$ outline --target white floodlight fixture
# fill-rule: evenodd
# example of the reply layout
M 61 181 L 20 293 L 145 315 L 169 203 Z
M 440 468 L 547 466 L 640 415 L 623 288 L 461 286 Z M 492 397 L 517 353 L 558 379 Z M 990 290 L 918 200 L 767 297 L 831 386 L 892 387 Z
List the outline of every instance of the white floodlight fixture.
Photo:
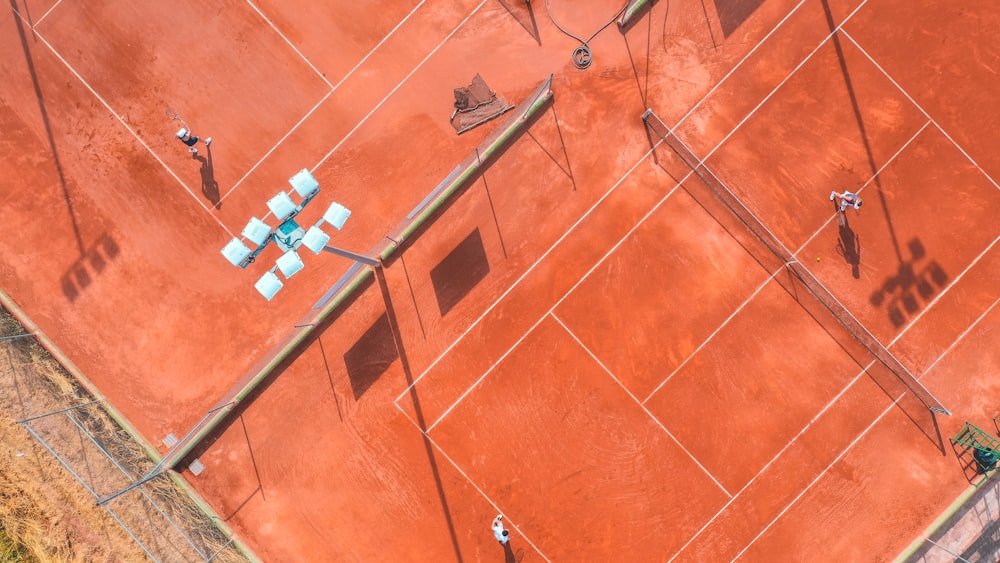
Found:
M 331 224 L 335 228 L 339 230 L 341 229 L 351 214 L 351 211 L 339 203 L 333 202 L 323 216 L 323 220 Z
M 309 170 L 304 168 L 299 172 L 289 179 L 289 182 L 299 196 L 306 198 L 316 194 L 319 190 L 319 184 Z
M 251 217 L 247 225 L 242 232 L 243 236 L 259 246 L 264 244 L 271 233 L 271 227 L 256 217 Z
M 290 250 L 276 260 L 277 267 L 287 280 L 296 273 L 304 268 L 304 264 L 296 251 Z
M 232 265 L 240 267 L 245 267 L 252 253 L 251 249 L 238 238 L 233 238 L 221 251 L 223 255 Z
M 303 246 L 304 246 L 317 255 L 321 253 L 331 237 L 317 226 L 314 226 L 309 229 L 301 240 Z
M 268 271 L 256 282 L 255 287 L 259 293 L 265 297 L 267 301 L 270 301 L 283 286 L 283 284 L 276 274 L 270 271 Z
M 291 198 L 284 192 L 279 192 L 276 196 L 267 202 L 267 205 L 270 210 L 281 223 L 292 217 L 298 210 Z

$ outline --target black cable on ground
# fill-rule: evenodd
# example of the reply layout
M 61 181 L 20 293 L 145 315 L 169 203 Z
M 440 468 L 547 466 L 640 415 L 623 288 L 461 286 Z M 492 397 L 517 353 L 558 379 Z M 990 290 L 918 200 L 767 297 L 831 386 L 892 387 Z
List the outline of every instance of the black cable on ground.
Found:
M 572 60 L 577 69 L 586 69 L 591 65 L 593 58 L 589 43 L 591 41 L 605 29 L 619 19 L 628 7 L 628 2 L 605 24 L 602 26 L 586 40 L 580 38 L 563 28 L 553 17 L 549 5 L 549 0 L 544 0 L 545 6 L 548 17 L 559 31 L 582 44 L 573 51 Z

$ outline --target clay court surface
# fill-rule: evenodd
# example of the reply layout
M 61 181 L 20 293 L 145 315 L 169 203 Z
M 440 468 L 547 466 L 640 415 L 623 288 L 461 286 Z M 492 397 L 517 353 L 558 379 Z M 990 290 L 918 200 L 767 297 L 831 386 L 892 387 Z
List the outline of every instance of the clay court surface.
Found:
M 457 135 L 448 122 L 456 89 L 477 74 L 515 105 L 552 73 L 554 100 L 507 149 L 318 329 L 196 454 L 207 470 L 183 474 L 244 542 L 266 561 L 882 561 L 897 557 L 976 477 L 949 439 L 967 420 L 990 430 L 1000 409 L 997 369 L 1000 186 L 997 15 L 992 3 L 888 0 L 660 0 L 626 32 L 612 24 L 592 41 L 593 66 L 578 71 L 569 56 L 579 43 L 556 30 L 541 0 L 398 0 L 371 2 L 202 0 L 166 2 L 14 1 L 0 19 L 0 182 L 6 246 L 0 258 L 0 286 L 146 438 L 166 453 L 165 436 L 182 436 L 303 326 L 296 326 L 352 264 L 339 256 L 303 254 L 307 266 L 269 303 L 252 286 L 280 254 L 271 247 L 245 270 L 230 266 L 218 252 L 302 167 L 312 170 L 323 190 L 301 217 L 311 223 L 335 200 L 354 212 L 331 244 L 359 252 L 386 246 L 385 236 L 503 120 Z M 650 107 L 702 163 L 954 414 L 934 415 L 840 327 L 639 117 Z M 622 7 L 618 0 L 550 1 L 552 17 L 573 34 L 588 38 Z M 193 158 L 175 138 L 168 105 L 214 144 Z M 838 226 L 829 193 L 857 191 L 866 203 Z M 512 533 L 509 550 L 494 542 L 488 526 L 500 512 Z

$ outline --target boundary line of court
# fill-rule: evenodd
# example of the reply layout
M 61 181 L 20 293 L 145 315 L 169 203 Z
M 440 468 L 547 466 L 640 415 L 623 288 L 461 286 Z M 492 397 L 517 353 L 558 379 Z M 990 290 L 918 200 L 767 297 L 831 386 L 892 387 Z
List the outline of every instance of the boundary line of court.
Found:
M 556 321 L 564 330 L 619 387 L 626 393 L 653 422 L 703 471 L 706 476 L 712 480 L 729 499 L 733 498 L 733 494 L 729 492 L 701 462 L 666 428 L 665 424 L 661 421 L 641 403 L 615 375 L 576 335 L 553 311 L 546 315 Z M 779 268 L 768 280 L 765 284 L 769 283 L 780 270 Z
M 674 130 L 687 120 L 698 108 L 714 94 L 716 90 L 734 74 L 765 42 L 783 26 L 785 22 L 805 4 L 807 0 L 800 0 L 800 2 L 793 8 L 743 57 L 698 101 L 696 102 L 688 112 L 679 119 L 671 129 Z
M 34 26 L 39 25 L 50 13 L 54 11 L 56 7 L 60 6 L 63 0 L 57 0 L 38 20 L 34 22 L 34 25 L 28 26 L 35 32 Z
M 371 110 L 314 166 L 309 170 L 314 171 L 325 163 L 327 159 L 362 126 L 387 101 L 433 56 L 486 4 L 488 0 L 483 0 L 435 47 L 419 63 L 413 67 L 409 73 Z
M 998 189 L 1000 189 L 1000 185 L 984 170 L 980 166 L 965 150 L 962 146 L 953 139 L 944 129 L 883 67 L 847 32 L 843 30 L 842 34 L 881 72 L 923 115 L 929 119 L 942 134 Z
M 294 125 L 255 163 L 247 170 L 243 176 L 232 185 L 220 199 L 220 203 L 224 201 L 258 168 L 308 119 L 327 101 L 335 91 L 331 89 Z
M 873 359 L 866 365 L 861 367 L 861 371 L 855 376 L 832 398 L 813 417 L 810 421 L 803 426 L 797 434 L 793 437 L 753 476 L 731 498 L 727 503 L 723 506 L 693 535 L 681 547 L 668 561 L 668 563 L 674 560 L 717 519 L 759 478 L 773 465 L 830 409 L 839 401 L 841 397 L 851 389 L 867 372 L 877 360 Z
M 343 83 L 347 80 L 387 41 L 396 33 L 427 0 L 422 0 L 399 22 L 352 68 L 324 95 L 322 99 L 269 150 L 227 191 L 220 201 L 224 200 L 239 186 L 291 135 L 334 93 L 338 90 Z
M 861 372 L 856 376 L 825 406 L 753 477 L 735 494 L 738 496 L 755 481 L 822 416 L 825 412 L 831 408 L 837 400 L 865 374 L 877 360 L 873 360 L 863 367 Z M 885 162 L 858 191 L 859 193 L 867 186 L 887 167 L 892 164 L 905 149 L 929 126 L 931 121 L 927 121 L 890 157 Z M 725 506 L 691 537 L 671 559 L 673 560 L 721 515 L 731 502 Z M 797 256 L 817 236 L 836 218 L 835 213 L 793 252 L 793 256 Z M 716 335 L 714 333 L 704 342 L 672 373 L 647 397 L 647 401 L 688 361 Z M 933 305 L 933 301 L 925 307 L 925 311 Z M 919 315 L 911 320 L 911 324 L 917 321 Z M 699 159 L 699 165 L 704 166 L 704 162 Z M 716 333 L 724 327 L 720 326 Z M 725 320 L 727 324 L 730 319 Z M 945 292 L 947 288 L 940 293 Z
M 651 149 L 603 195 L 547 250 L 505 291 L 447 347 L 428 366 L 396 399 L 398 403 L 413 387 L 463 339 L 530 273 L 585 219 L 601 204 L 644 159 L 652 153 Z M 726 74 L 702 97 L 688 113 L 677 122 L 675 129 L 693 113 L 695 109 L 702 104 L 754 53 L 804 4 L 806 0 L 802 0 L 769 32 Z M 832 31 L 823 42 L 824 43 L 833 35 Z
M 246 2 L 272 29 L 316 74 L 328 87 L 332 88 L 333 86 L 322 72 L 298 49 L 278 27 L 273 21 L 269 18 L 254 4 L 252 0 L 246 0 Z
M 49 50 L 94 97 L 97 101 L 107 109 L 111 114 L 138 142 L 188 193 L 203 210 L 230 236 L 234 236 L 232 232 L 215 214 L 211 213 L 209 206 L 198 197 L 194 193 L 166 163 L 151 148 L 124 119 L 121 115 L 115 112 L 112 107 L 53 46 L 45 37 L 27 22 L 20 12 L 15 12 L 15 17 L 19 18 L 31 28 L 34 34 Z
M 422 433 L 424 438 L 428 440 L 433 446 L 455 469 L 483 498 L 487 500 L 490 504 L 500 514 L 505 513 L 494 500 L 482 490 L 448 454 L 429 436 L 425 433 Z M 545 561 L 551 561 L 541 550 L 537 545 L 530 540 L 520 527 L 512 524 L 517 531 L 521 538 L 525 540 Z M 509 522 L 509 519 L 504 519 Z
M 811 482 L 755 536 L 731 561 L 735 561 L 761 537 L 824 476 L 849 452 L 860 439 L 867 435 L 884 416 L 897 406 L 897 402 L 908 392 L 904 392 L 895 400 L 860 434 L 825 468 L 817 474 L 816 478 Z M 996 305 L 1000 301 L 999 297 L 994 303 L 971 324 L 931 363 L 929 367 L 922 372 L 918 379 L 923 377 L 957 346 Z M 912 325 L 902 331 L 900 336 L 908 330 Z
M 640 219 L 626 234 L 613 245 L 611 249 L 598 259 L 588 271 L 584 274 L 513 344 L 456 400 L 426 429 L 428 433 L 442 420 L 498 366 L 507 356 L 513 352 L 528 335 L 548 316 L 616 250 L 652 214 L 682 185 L 679 181 L 657 202 Z M 531 268 L 515 281 L 505 293 L 479 318 L 481 319 L 497 305 L 513 288 L 560 244 L 596 206 L 596 204 L 582 217 L 541 256 Z M 640 158 L 614 185 L 598 202 L 599 203 L 625 180 L 652 153 L 652 149 Z M 407 394 L 420 378 L 419 378 L 396 400 L 398 401 Z M 421 377 L 432 368 L 433 364 L 424 371 Z M 693 171 L 685 175 L 685 180 L 692 175 Z M 450 346 L 445 352 L 451 350 Z M 452 345 L 457 344 L 457 339 Z M 459 337 L 465 336 L 466 332 Z

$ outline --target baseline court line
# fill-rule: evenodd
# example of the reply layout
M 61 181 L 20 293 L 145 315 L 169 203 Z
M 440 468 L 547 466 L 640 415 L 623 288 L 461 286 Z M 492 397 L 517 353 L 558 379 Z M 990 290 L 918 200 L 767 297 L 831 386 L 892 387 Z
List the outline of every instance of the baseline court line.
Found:
M 486 494 L 465 472 L 430 436 L 424 433 L 425 439 L 429 440 L 436 450 L 451 464 L 482 497 L 488 501 L 499 514 L 506 514 L 493 499 Z M 525 541 L 546 561 L 551 561 L 541 550 L 541 549 L 526 536 L 521 528 L 513 524 L 511 524 L 518 532 Z M 509 523 L 509 519 L 505 516 L 505 521 Z
M 68 62 L 47 40 L 43 35 L 36 30 L 35 35 L 50 51 L 109 112 L 135 139 L 178 183 L 191 197 L 226 233 L 235 238 L 232 232 L 215 214 L 210 211 L 210 206 L 204 203 L 145 142 L 137 133 L 112 107 Z M 26 22 L 20 13 L 16 13 L 15 16 Z
M 679 119 L 671 129 L 672 131 L 682 124 L 734 73 L 774 34 L 781 28 L 784 24 L 800 7 L 806 3 L 806 0 L 802 0 L 785 16 L 742 58 L 736 64 L 732 69 L 728 72 L 684 115 Z
M 663 423 L 640 402 L 621 382 L 614 374 L 576 335 L 553 311 L 549 316 L 555 320 L 566 332 L 615 382 L 676 445 L 719 487 L 719 489 L 731 499 L 733 496 L 691 452 L 668 430 Z
M 763 289 L 773 281 L 778 274 L 784 271 L 785 267 L 781 266 L 769 275 L 728 317 L 689 354 L 683 359 L 681 363 L 654 388 L 640 404 L 644 405 L 677 373 L 695 356 L 747 306 Z
M 427 55 L 366 115 L 314 166 L 310 169 L 313 171 L 320 167 L 349 138 L 390 98 L 408 81 L 410 77 L 414 74 L 446 43 L 486 4 L 488 0 L 483 0 Z
M 935 126 L 994 186 L 1000 189 L 1000 185 L 986 172 L 977 163 L 960 144 L 955 141 L 940 125 L 883 67 L 847 32 L 843 31 L 843 35 L 883 74 L 912 104 L 932 122 Z
M 289 39 L 277 26 L 273 21 L 269 18 L 254 4 L 252 0 L 246 0 L 247 4 L 268 24 L 277 35 L 283 39 L 286 43 L 315 73 L 329 88 L 333 86 L 326 77 Z
M 48 15 L 54 11 L 56 7 L 60 6 L 63 0 L 57 0 L 38 20 L 33 23 L 35 25 L 29 26 L 34 32 L 34 27 L 40 24 Z
M 797 496 L 734 557 L 733 562 L 737 559 L 774 525 L 787 511 L 845 455 L 849 452 L 860 439 L 864 436 L 887 414 L 896 406 L 898 402 L 908 392 L 904 392 L 896 399 L 839 455 L 825 468 L 817 474 L 816 478 L 800 492 Z M 938 356 L 918 378 L 922 378 L 957 346 L 988 313 L 1000 302 L 999 298 L 985 311 Z M 909 329 L 910 325 L 903 332 Z
M 245 180 L 253 172 L 294 132 L 349 78 L 401 27 L 407 22 L 427 0 L 421 0 L 416 7 L 399 22 L 351 69 L 331 88 L 323 98 L 270 149 L 228 190 L 222 201 Z

